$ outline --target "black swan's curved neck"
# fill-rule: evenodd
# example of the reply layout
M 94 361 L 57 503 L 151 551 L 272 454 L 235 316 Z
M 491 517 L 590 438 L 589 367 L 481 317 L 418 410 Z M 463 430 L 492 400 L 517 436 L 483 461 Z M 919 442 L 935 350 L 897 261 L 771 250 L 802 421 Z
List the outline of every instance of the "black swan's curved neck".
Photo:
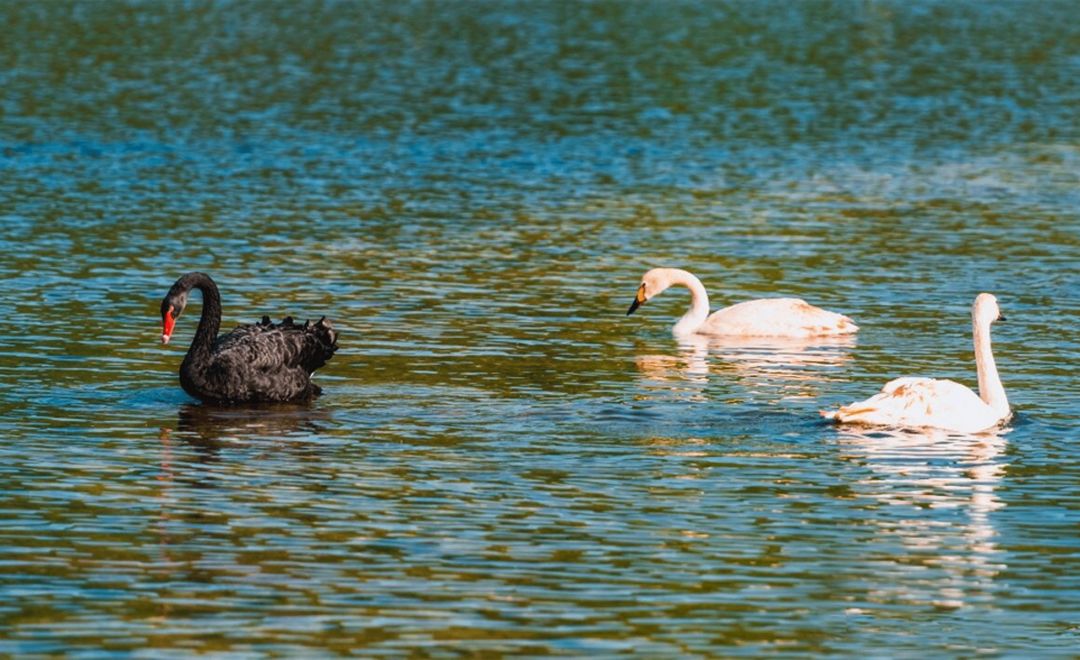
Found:
M 192 272 L 181 278 L 175 285 L 179 292 L 186 293 L 193 289 L 198 289 L 202 294 L 202 307 L 200 320 L 188 353 L 209 352 L 218 334 L 220 328 L 222 311 L 219 291 L 214 281 L 206 273 Z

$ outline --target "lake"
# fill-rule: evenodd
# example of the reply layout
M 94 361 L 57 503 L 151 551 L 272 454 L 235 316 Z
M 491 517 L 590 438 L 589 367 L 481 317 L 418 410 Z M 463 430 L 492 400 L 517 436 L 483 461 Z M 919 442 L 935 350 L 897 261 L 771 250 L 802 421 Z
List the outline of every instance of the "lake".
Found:
M 0 4 L 0 306 L 6 311 L 0 344 L 0 654 L 16 656 L 501 656 L 1074 656 L 1080 644 L 1080 396 L 1080 25 L 1072 2 L 303 2 L 30 2 Z M 174 280 L 191 269 L 211 273 L 222 289 L 225 329 L 269 316 L 334 320 L 341 350 L 316 377 L 325 394 L 309 406 L 216 408 L 199 405 L 180 389 L 176 374 L 198 318 L 197 300 L 162 347 L 158 304 Z M 829 426 L 817 411 L 870 396 L 895 375 L 932 375 L 976 386 L 969 306 L 981 290 L 995 293 L 1008 320 L 994 326 L 994 353 L 1016 417 L 1002 431 L 977 436 L 875 432 Z M 676 342 L 669 330 L 690 300 L 675 288 L 626 317 L 642 274 L 655 265 L 684 267 L 702 278 L 715 308 L 754 297 L 791 295 L 851 316 L 862 328 L 854 340 Z

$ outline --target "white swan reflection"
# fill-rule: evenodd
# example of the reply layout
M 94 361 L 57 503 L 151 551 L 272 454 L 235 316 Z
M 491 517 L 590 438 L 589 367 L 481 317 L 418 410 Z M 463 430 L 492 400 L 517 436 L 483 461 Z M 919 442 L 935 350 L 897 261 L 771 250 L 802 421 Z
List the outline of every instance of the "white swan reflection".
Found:
M 733 379 L 750 391 L 770 393 L 775 400 L 817 397 L 821 392 L 821 385 L 836 379 L 828 372 L 851 360 L 849 349 L 855 345 L 855 336 L 846 335 L 800 338 L 766 337 L 719 337 L 700 335 L 691 335 L 678 338 L 678 348 L 675 354 L 638 355 L 635 361 L 643 380 L 642 386 L 650 391 L 691 392 L 694 398 L 703 397 L 702 391 L 712 373 Z
M 841 431 L 837 440 L 845 452 L 844 457 L 867 467 L 871 472 L 852 486 L 857 496 L 874 498 L 883 506 L 874 508 L 872 522 L 878 529 L 874 544 L 896 540 L 903 552 L 882 558 L 893 564 L 867 600 L 885 603 L 898 601 L 955 608 L 964 606 L 994 591 L 994 578 L 1005 568 L 1003 552 L 997 547 L 997 534 L 991 514 L 1005 505 L 995 492 L 1008 465 L 1002 458 L 1007 446 L 1004 430 L 978 434 L 956 434 L 932 428 L 916 432 L 893 430 Z

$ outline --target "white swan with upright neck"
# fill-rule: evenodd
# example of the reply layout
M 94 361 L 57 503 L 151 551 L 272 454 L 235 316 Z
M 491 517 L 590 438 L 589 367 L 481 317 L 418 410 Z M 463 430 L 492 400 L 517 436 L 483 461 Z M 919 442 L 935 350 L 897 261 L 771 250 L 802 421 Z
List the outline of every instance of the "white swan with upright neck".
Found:
M 709 299 L 702 282 L 690 272 L 675 268 L 654 268 L 644 274 L 635 298 L 627 313 L 631 314 L 642 304 L 674 285 L 686 286 L 691 292 L 691 307 L 671 330 L 677 337 L 697 334 L 734 337 L 749 337 L 753 336 L 801 338 L 820 336 L 853 334 L 859 327 L 848 317 L 813 306 L 798 298 L 776 298 L 751 300 L 727 307 L 710 314 Z
M 864 401 L 856 402 L 833 411 L 821 411 L 823 416 L 841 423 L 908 428 L 934 428 L 963 433 L 973 433 L 990 429 L 1008 419 L 1012 413 L 996 367 L 991 348 L 990 326 L 995 320 L 1003 320 L 995 297 L 988 293 L 980 293 L 976 298 L 972 308 L 973 334 L 979 393 L 951 380 L 914 377 L 897 378 L 887 383 L 878 394 Z

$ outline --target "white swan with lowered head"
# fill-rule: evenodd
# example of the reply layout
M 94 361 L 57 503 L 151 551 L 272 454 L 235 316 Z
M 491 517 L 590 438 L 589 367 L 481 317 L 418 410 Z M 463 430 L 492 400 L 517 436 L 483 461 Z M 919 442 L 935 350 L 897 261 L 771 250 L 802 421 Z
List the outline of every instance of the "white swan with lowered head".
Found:
M 990 293 L 981 293 L 976 298 L 972 308 L 973 333 L 979 395 L 966 386 L 950 380 L 913 377 L 897 378 L 887 383 L 878 394 L 864 401 L 856 402 L 833 411 L 821 411 L 823 416 L 841 423 L 908 428 L 934 428 L 963 433 L 973 433 L 993 428 L 1010 417 L 1011 413 L 1006 395 L 997 370 L 991 348 L 990 328 L 993 321 L 1005 319 L 1000 313 L 996 298 Z
M 858 326 L 848 317 L 813 306 L 800 299 L 789 298 L 758 299 L 735 304 L 710 314 L 708 295 L 700 280 L 690 272 L 674 268 L 654 268 L 644 274 L 635 298 L 627 313 L 631 314 L 642 304 L 674 285 L 683 285 L 691 292 L 691 307 L 672 329 L 674 336 L 700 334 L 716 336 L 745 337 L 755 336 L 801 338 L 818 336 L 851 334 L 857 332 Z

